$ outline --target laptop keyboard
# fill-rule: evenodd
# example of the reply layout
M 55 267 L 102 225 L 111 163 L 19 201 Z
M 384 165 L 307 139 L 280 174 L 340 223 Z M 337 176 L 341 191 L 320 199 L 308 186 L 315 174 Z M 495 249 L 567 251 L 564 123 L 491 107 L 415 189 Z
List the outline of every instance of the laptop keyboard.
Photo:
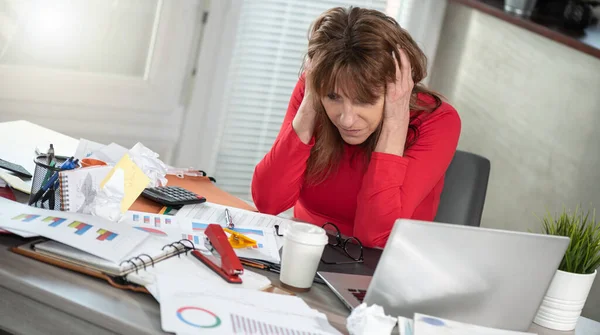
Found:
M 348 290 L 358 301 L 362 303 L 366 294 L 366 290 L 360 289 L 348 289 Z

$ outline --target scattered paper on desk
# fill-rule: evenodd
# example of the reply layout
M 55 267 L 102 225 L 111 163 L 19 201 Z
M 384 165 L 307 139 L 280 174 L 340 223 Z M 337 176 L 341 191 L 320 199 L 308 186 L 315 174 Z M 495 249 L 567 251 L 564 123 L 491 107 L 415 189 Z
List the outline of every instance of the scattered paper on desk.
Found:
M 131 159 L 144 173 L 150 180 L 150 184 L 148 187 L 166 186 L 168 181 L 165 176 L 167 172 L 167 166 L 159 159 L 159 155 L 143 145 L 144 144 L 138 142 L 130 149 L 128 153 Z
M 108 221 L 98 217 L 82 214 L 41 209 L 32 207 L 2 198 L 0 198 L 0 228 L 15 229 L 40 235 L 114 262 L 119 262 L 142 242 L 151 235 L 147 233 L 128 226 Z
M 386 335 L 391 333 L 397 322 L 397 318 L 386 315 L 383 309 L 383 307 L 375 304 L 368 306 L 364 303 L 354 308 L 347 320 L 347 327 L 349 332 L 353 335 L 362 335 L 377 334 Z
M 282 232 L 293 221 L 275 216 L 250 211 L 219 205 L 208 201 L 201 204 L 189 205 L 183 206 L 176 215 L 178 217 L 187 217 L 203 222 L 224 224 L 226 222 L 225 215 L 225 208 L 229 209 L 234 224 L 250 228 L 259 228 L 267 231 L 271 231 L 274 236 L 275 232 L 274 225 L 279 225 Z M 275 236 L 278 248 L 281 248 L 283 241 L 283 237 Z
M 234 250 L 237 256 L 240 257 L 255 259 L 267 261 L 278 264 L 280 263 L 280 259 L 279 250 L 273 232 L 270 230 L 244 226 L 242 225 L 236 225 L 233 230 L 249 237 L 256 241 L 257 245 L 254 247 L 235 249 Z M 182 233 L 181 238 L 188 238 L 196 244 L 202 244 L 205 235 L 204 232 L 209 223 L 192 221 L 191 224 L 193 232 L 188 234 Z M 228 238 L 230 234 L 226 232 Z
M 79 143 L 73 156 L 74 157 L 80 160 L 84 158 L 90 157 L 93 153 L 105 147 L 107 145 L 102 144 L 92 141 L 86 139 L 80 138 Z
M 100 190 L 100 184 L 106 177 L 111 170 L 111 166 L 93 166 L 91 167 L 61 171 L 59 172 L 61 192 L 61 210 L 86 214 L 91 214 L 96 202 L 96 197 Z
M 137 229 L 142 230 L 161 238 L 167 238 L 172 241 L 176 241 L 181 239 L 183 233 L 187 234 L 192 232 L 192 225 L 190 220 L 185 218 L 180 218 L 170 215 L 165 215 L 134 211 L 127 211 L 123 217 L 119 221 L 119 223 L 127 224 Z
M 108 183 L 112 186 L 119 187 L 119 185 L 123 195 L 120 201 L 120 209 L 121 213 L 125 213 L 142 192 L 149 184 L 150 180 L 144 173 L 131 159 L 128 154 L 125 154 L 107 176 L 101 184 L 101 188 L 104 188 Z
M 36 233 L 23 231 L 15 229 L 0 229 L 0 232 L 12 233 L 19 236 L 26 238 L 35 237 L 40 235 Z
M 105 146 L 100 149 L 93 152 L 89 157 L 97 159 L 105 162 L 110 165 L 114 165 L 127 153 L 128 149 L 122 146 L 115 143 L 110 143 L 109 145 Z
M 415 313 L 414 320 L 414 335 L 533 335 L 533 333 L 513 331 L 479 326 L 471 324 L 453 321 L 423 314 Z
M 7 184 L 11 186 L 12 188 L 27 194 L 31 194 L 31 182 L 26 182 L 21 179 L 18 177 L 6 172 L 2 171 L 0 171 L 0 179 L 4 180 Z
M 411 319 L 400 316 L 398 316 L 398 325 L 399 335 L 414 335 L 414 321 Z
M 164 331 L 182 334 L 197 334 L 200 327 L 203 334 L 246 334 L 250 333 L 277 334 L 341 334 L 330 325 L 325 315 L 311 308 L 301 299 L 297 297 L 236 288 L 226 288 L 210 284 L 197 284 L 191 287 L 181 287 L 174 276 L 159 276 L 158 281 L 158 293 L 161 298 L 160 306 L 161 310 L 161 323 Z
M 240 276 L 242 279 L 242 284 L 232 284 L 227 282 L 218 275 L 199 260 L 190 254 L 183 254 L 177 257 L 172 257 L 156 264 L 152 267 L 148 267 L 145 271 L 131 273 L 126 277 L 129 281 L 146 287 L 153 286 L 153 296 L 160 302 L 160 292 L 157 285 L 160 277 L 164 276 L 168 277 L 173 276 L 177 276 L 171 279 L 171 283 L 177 283 L 176 286 L 180 288 L 193 288 L 200 284 L 207 285 L 221 286 L 226 289 L 233 288 L 240 288 L 252 290 L 262 290 L 271 287 L 271 281 L 266 277 L 260 274 L 247 270 Z

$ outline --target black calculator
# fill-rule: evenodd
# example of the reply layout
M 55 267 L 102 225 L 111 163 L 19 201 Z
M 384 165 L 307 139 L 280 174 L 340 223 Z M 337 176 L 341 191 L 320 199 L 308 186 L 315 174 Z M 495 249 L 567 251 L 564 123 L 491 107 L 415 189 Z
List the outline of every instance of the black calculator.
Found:
M 158 187 L 153 187 L 147 188 L 141 193 L 144 197 L 164 205 L 177 207 L 190 204 L 196 204 L 206 202 L 206 198 L 183 188 L 175 186 L 160 186 Z
M 16 174 L 16 175 L 25 179 L 31 179 L 32 177 L 31 173 L 30 173 L 24 168 L 20 165 L 13 163 L 0 159 L 0 168 L 2 168 L 12 172 Z

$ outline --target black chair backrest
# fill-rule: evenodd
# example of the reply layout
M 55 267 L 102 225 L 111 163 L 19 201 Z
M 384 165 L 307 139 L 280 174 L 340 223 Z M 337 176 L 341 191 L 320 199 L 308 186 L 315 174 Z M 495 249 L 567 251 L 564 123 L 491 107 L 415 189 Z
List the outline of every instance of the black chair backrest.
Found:
M 483 209 L 485 201 L 491 164 L 488 159 L 478 155 L 458 150 L 457 150 L 453 159 L 446 173 L 444 185 L 435 221 L 442 223 L 448 223 L 475 226 L 480 226 Z

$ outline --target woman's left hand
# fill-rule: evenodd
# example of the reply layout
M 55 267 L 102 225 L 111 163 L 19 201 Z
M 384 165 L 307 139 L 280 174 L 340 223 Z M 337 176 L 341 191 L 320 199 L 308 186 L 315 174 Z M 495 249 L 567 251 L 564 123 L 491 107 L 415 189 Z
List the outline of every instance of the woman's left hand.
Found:
M 394 53 L 392 54 L 396 69 L 396 75 L 395 82 L 388 85 L 385 97 L 385 102 L 383 120 L 383 126 L 387 128 L 396 129 L 400 129 L 407 128 L 410 117 L 410 101 L 414 83 L 412 77 L 412 71 L 410 62 L 404 50 L 398 47 L 398 52 L 400 56 L 400 65 Z
M 385 97 L 385 101 L 382 130 L 379 137 L 375 150 L 377 152 L 387 153 L 402 156 L 404 153 L 404 148 L 410 120 L 410 102 L 414 83 L 412 77 L 412 71 L 410 63 L 406 54 L 402 49 L 398 48 L 400 56 L 400 65 L 394 54 L 393 56 L 396 68 L 396 75 L 395 82 L 388 85 Z

